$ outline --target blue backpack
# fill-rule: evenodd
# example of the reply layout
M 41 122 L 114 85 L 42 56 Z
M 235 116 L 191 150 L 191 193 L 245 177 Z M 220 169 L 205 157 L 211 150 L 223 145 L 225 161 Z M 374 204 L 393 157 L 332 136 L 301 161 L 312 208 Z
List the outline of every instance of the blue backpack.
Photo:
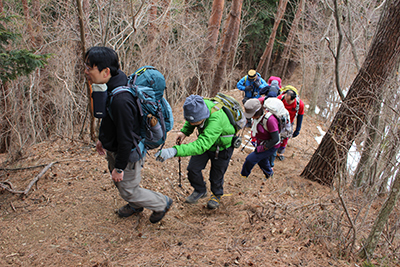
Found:
M 115 88 L 110 95 L 110 106 L 114 95 L 128 91 L 134 96 L 140 113 L 141 121 L 141 131 L 140 136 L 134 135 L 139 142 L 134 144 L 135 148 L 139 147 L 142 156 L 147 150 L 157 148 L 164 145 L 167 136 L 167 132 L 173 128 L 173 122 L 174 124 L 172 109 L 168 102 L 163 96 L 166 85 L 164 76 L 155 68 L 151 66 L 145 66 L 140 68 L 128 77 L 128 86 L 123 86 Z M 111 115 L 110 109 L 109 114 Z

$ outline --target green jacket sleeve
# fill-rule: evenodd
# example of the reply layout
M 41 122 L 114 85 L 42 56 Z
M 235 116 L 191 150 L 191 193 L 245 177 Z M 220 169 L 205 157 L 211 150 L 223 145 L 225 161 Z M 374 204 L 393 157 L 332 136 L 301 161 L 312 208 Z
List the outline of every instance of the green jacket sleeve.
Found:
M 235 133 L 235 129 L 229 121 L 228 117 L 222 109 L 214 112 L 211 110 L 214 105 L 214 103 L 206 99 L 205 101 L 210 110 L 210 117 L 205 120 L 203 129 L 199 129 L 199 135 L 197 139 L 191 143 L 173 146 L 177 151 L 176 157 L 182 157 L 189 156 L 200 155 L 209 150 L 214 151 L 216 150 L 217 146 L 219 146 L 221 150 L 225 149 L 231 146 L 232 142 L 232 138 Z M 186 122 L 181 130 L 187 137 L 193 132 L 195 127 Z

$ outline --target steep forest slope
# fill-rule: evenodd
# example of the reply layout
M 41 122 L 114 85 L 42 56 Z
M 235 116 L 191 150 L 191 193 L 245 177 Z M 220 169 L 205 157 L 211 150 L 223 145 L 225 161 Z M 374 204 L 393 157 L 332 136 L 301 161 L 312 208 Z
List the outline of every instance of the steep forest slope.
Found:
M 0 191 L 0 266 L 227 266 L 360 266 L 349 260 L 344 260 L 334 240 L 324 236 L 320 229 L 332 227 L 329 215 L 325 211 L 338 204 L 337 197 L 331 189 L 303 179 L 299 175 L 318 145 L 314 138 L 320 135 L 316 119 L 305 115 L 302 131 L 297 138 L 290 140 L 284 161 L 276 161 L 274 177 L 266 181 L 257 165 L 248 179 L 242 179 L 239 174 L 243 163 L 250 150 L 236 149 L 225 177 L 225 194 L 220 209 L 211 211 L 206 208 L 206 198 L 193 205 L 184 204 L 184 198 L 192 192 L 185 171 L 189 158 L 182 158 L 182 187 L 179 187 L 178 160 L 174 158 L 162 163 L 155 161 L 154 150 L 150 152 L 143 170 L 142 186 L 161 192 L 171 197 L 174 201 L 172 208 L 160 223 L 153 225 L 148 219 L 152 211 L 146 210 L 141 215 L 122 219 L 114 211 L 124 204 L 112 182 L 108 173 L 106 159 L 97 154 L 94 145 L 64 137 L 58 137 L 51 141 L 38 144 L 23 152 L 22 159 L 10 165 L 3 164 L 0 174 L 1 181 L 9 181 L 15 190 L 24 190 L 32 179 L 48 164 L 54 162 L 52 166 L 31 190 L 27 197 L 22 198 L 5 190 Z M 166 148 L 174 144 L 176 132 L 180 129 L 184 122 L 180 105 L 174 108 L 175 122 L 174 130 L 169 133 Z M 227 93 L 241 100 L 241 92 L 234 90 Z M 208 167 L 203 174 L 208 179 Z M 187 142 L 196 138 L 190 137 Z

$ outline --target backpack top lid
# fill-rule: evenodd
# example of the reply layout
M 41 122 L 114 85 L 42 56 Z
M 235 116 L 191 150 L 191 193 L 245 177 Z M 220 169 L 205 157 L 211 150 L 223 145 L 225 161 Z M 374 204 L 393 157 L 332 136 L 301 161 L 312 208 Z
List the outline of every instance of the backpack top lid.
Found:
M 222 109 L 226 114 L 231 124 L 235 127 L 235 131 L 236 133 L 245 126 L 246 122 L 246 118 L 245 117 L 241 106 L 237 100 L 230 96 L 222 93 L 218 92 L 216 96 L 210 99 L 212 101 L 216 104 L 215 105 L 212 109 L 212 113 L 218 110 Z
M 158 100 L 162 98 L 163 96 L 166 85 L 165 79 L 164 77 L 155 67 L 146 65 L 138 69 L 132 74 L 129 77 L 128 84 L 131 85 L 143 86 L 144 87 L 152 88 L 154 92 L 154 98 Z M 136 80 L 135 78 L 136 75 Z
M 270 97 L 265 100 L 263 107 L 273 114 L 277 117 L 280 118 L 282 117 L 289 118 L 289 113 L 286 109 L 283 103 L 280 99 L 274 97 Z
M 290 90 L 294 91 L 296 94 L 297 97 L 299 94 L 296 88 L 295 87 L 290 85 L 286 85 L 286 86 L 280 89 L 280 93 L 282 94 L 287 91 Z
M 272 81 L 277 81 L 278 83 L 279 88 L 281 88 L 281 82 L 282 82 L 280 77 L 272 76 L 268 79 L 268 82 L 267 83 L 271 85 L 272 83 Z

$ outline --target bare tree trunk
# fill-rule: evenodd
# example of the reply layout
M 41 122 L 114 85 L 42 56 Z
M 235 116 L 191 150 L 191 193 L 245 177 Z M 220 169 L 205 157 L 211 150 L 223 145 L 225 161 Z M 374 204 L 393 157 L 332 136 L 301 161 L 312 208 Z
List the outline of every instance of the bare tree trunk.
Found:
M 395 138 L 395 142 L 393 142 L 392 136 L 391 139 L 390 144 L 387 148 L 386 154 L 381 161 L 382 165 L 376 172 L 380 174 L 383 173 L 378 190 L 378 195 L 382 195 L 386 193 L 387 193 L 387 186 L 389 178 L 396 172 L 391 171 L 392 167 L 392 166 L 396 166 L 397 162 L 397 157 L 399 149 L 399 145 L 400 145 L 398 141 L 400 138 L 400 130 L 398 130 Z
M 350 44 L 353 56 L 357 70 L 358 72 L 360 69 L 360 65 L 357 54 L 356 47 L 354 43 L 352 31 L 352 22 L 351 7 L 349 1 L 346 0 L 345 2 L 347 9 L 348 19 L 347 17 L 348 27 L 348 33 L 344 32 L 346 38 Z
M 200 81 L 201 82 L 206 85 L 210 85 L 210 79 L 212 66 L 213 62 L 212 59 L 215 52 L 219 34 L 219 31 L 221 23 L 224 4 L 224 0 L 213 0 L 212 11 L 209 21 L 208 26 L 208 37 L 205 46 L 205 48 L 200 57 L 201 62 L 199 63 Z M 195 77 L 193 77 L 190 84 L 189 88 L 189 92 L 195 93 L 199 84 L 199 80 Z M 200 94 L 204 94 L 203 86 L 198 93 Z
M 371 125 L 367 125 L 366 130 L 365 146 L 362 152 L 360 160 L 357 166 L 355 174 L 353 180 L 353 186 L 358 187 L 362 185 L 366 180 L 365 178 L 368 177 L 374 180 L 373 175 L 374 177 L 376 173 L 372 170 L 375 170 L 377 164 L 376 160 L 376 156 L 373 152 L 377 137 L 377 130 L 379 126 L 380 105 L 380 101 L 377 101 L 373 112 L 371 121 Z
M 149 12 L 149 25 L 148 38 L 149 44 L 152 44 L 155 38 L 157 32 L 157 28 L 155 24 L 155 21 L 157 17 L 157 0 L 154 0 L 150 2 L 151 6 Z
M 85 59 L 84 56 L 86 52 L 85 39 L 85 34 L 83 16 L 82 5 L 81 0 L 76 0 L 76 5 L 77 3 L 79 22 L 80 28 L 82 55 L 82 59 L 84 63 Z M 95 118 L 94 118 L 92 106 L 91 101 L 91 86 L 87 80 L 86 82 L 87 87 L 88 103 L 88 108 L 90 112 L 90 132 L 91 140 L 94 141 L 96 140 L 95 123 Z
M 293 44 L 294 37 L 296 36 L 299 22 L 304 8 L 304 0 L 300 0 L 298 4 L 296 13 L 290 29 L 290 31 L 287 37 L 282 54 L 282 61 L 280 73 L 281 78 L 284 78 L 285 76 L 286 71 L 288 62 L 289 62 L 291 49 Z
M 340 20 L 341 15 L 339 12 L 337 0 L 334 0 L 335 12 L 334 12 L 338 34 L 338 41 L 335 59 L 335 80 L 338 93 L 342 101 L 344 100 L 344 95 L 341 89 L 340 82 L 340 75 L 339 70 L 340 62 L 341 48 L 343 37 Z
M 168 0 L 163 0 L 162 2 L 163 11 L 166 12 L 165 16 L 161 25 L 161 31 L 160 29 L 161 35 L 161 46 L 165 49 L 167 48 L 169 39 L 170 18 L 171 14 L 170 5 L 171 2 Z
M 10 142 L 11 132 L 10 134 L 11 127 L 7 120 L 8 117 L 11 113 L 11 104 L 10 104 L 7 96 L 9 95 L 9 91 L 8 82 L 6 81 L 1 84 L 1 91 L 0 102 L 1 106 L 0 108 L 1 114 L 0 127 L 1 125 L 0 142 L 0 153 L 4 153 L 8 151 L 8 148 L 10 144 Z
M 398 201 L 400 189 L 400 172 L 397 172 L 397 174 L 392 185 L 388 198 L 385 202 L 380 211 L 376 219 L 369 235 L 362 250 L 359 253 L 359 257 L 364 258 L 371 257 L 378 243 L 384 227 L 388 220 L 390 214 Z
M 41 18 L 40 1 L 38 0 L 31 0 L 33 12 L 34 23 L 35 41 L 35 45 L 39 47 L 43 44 L 44 38 L 43 40 L 42 25 Z
M 315 74 L 312 86 L 313 89 L 312 98 L 310 102 L 310 106 L 308 110 L 308 114 L 312 116 L 316 115 L 315 114 L 315 109 L 317 105 L 317 101 L 319 96 L 320 88 L 321 83 L 320 82 L 322 74 L 322 65 L 323 63 L 319 59 L 316 63 L 316 67 Z M 322 49 L 319 50 L 322 52 Z
M 261 73 L 264 68 L 264 74 L 263 72 L 262 77 L 267 77 L 269 66 L 271 56 L 275 39 L 277 30 L 283 16 L 285 12 L 288 0 L 280 0 L 275 18 L 275 20 L 273 28 L 265 50 L 261 58 L 257 68 L 257 72 Z
M 220 59 L 221 55 L 221 51 L 223 47 L 225 40 L 224 36 L 225 37 L 227 33 L 228 27 L 230 26 L 231 20 L 231 19 L 235 19 L 234 31 L 233 33 L 231 45 L 229 52 L 227 66 L 228 68 L 232 69 L 233 65 L 234 58 L 237 50 L 237 42 L 239 34 L 240 27 L 241 9 L 242 11 L 243 0 L 238 4 L 240 4 L 239 9 L 239 13 L 238 17 L 233 18 L 232 16 L 228 16 L 225 22 L 225 25 L 222 34 L 223 37 L 218 46 L 216 54 L 216 58 Z
M 345 97 L 341 89 L 340 82 L 340 76 L 339 69 L 340 63 L 341 47 L 343 38 L 343 34 L 340 21 L 341 15 L 339 12 L 337 0 L 334 0 L 334 10 L 333 10 L 336 23 L 336 25 L 338 33 L 338 43 L 336 49 L 336 55 L 334 52 L 332 48 L 331 47 L 331 43 L 329 39 L 327 37 L 326 39 L 328 42 L 328 46 L 334 58 L 335 62 L 335 80 L 337 91 L 342 101 L 343 101 Z
M 27 31 L 29 35 L 30 44 L 33 45 L 34 45 L 34 37 L 32 25 L 31 20 L 31 18 L 28 5 L 28 1 L 26 0 L 21 0 L 21 1 L 23 8 L 24 15 L 27 29 Z
M 239 4 L 240 5 L 238 11 L 239 13 L 237 17 L 235 17 L 234 36 L 233 34 L 231 46 L 228 56 L 228 58 L 227 67 L 230 72 L 233 69 L 238 45 L 238 41 L 240 28 L 241 12 L 242 12 L 243 0 L 241 0 Z
M 232 3 L 231 11 L 229 15 L 231 17 L 230 22 L 227 28 L 226 34 L 223 38 L 224 38 L 221 56 L 215 72 L 210 94 L 212 96 L 214 96 L 220 91 L 221 85 L 225 76 L 224 73 L 230 49 L 236 23 L 235 22 L 236 18 L 240 15 L 240 9 L 242 0 L 233 0 Z
M 386 80 L 394 70 L 396 65 L 400 58 L 400 31 L 396 30 L 400 27 L 400 0 L 396 0 L 388 5 L 388 9 L 383 12 L 380 19 L 376 33 L 367 56 L 363 65 L 352 84 L 346 97 L 335 117 L 328 131 L 307 165 L 301 175 L 310 180 L 317 181 L 323 184 L 332 185 L 337 171 L 345 161 L 347 153 L 352 144 L 357 133 L 366 122 L 368 111 L 372 109 L 379 97 L 380 91 Z

